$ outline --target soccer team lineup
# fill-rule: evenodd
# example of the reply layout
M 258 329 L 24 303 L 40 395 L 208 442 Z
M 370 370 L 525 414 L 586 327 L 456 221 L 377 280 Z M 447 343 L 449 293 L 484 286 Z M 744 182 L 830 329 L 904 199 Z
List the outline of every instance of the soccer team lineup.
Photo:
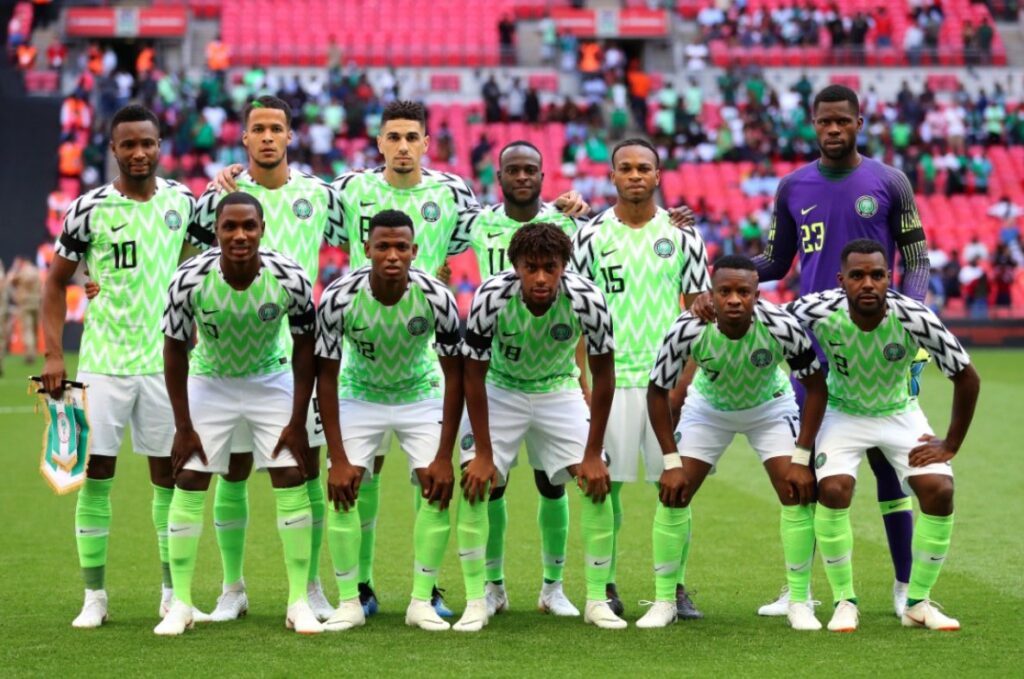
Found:
M 271 485 L 288 600 L 252 602 L 284 613 L 285 628 L 300 634 L 359 633 L 380 611 L 374 567 L 383 468 L 390 484 L 410 484 L 416 521 L 400 557 L 412 567 L 405 625 L 425 631 L 479 633 L 510 608 L 503 567 L 509 519 L 505 495 L 509 482 L 536 486 L 541 550 L 535 595 L 540 612 L 603 630 L 660 628 L 704 617 L 687 584 L 695 497 L 734 439 L 742 434 L 759 459 L 778 502 L 779 531 L 745 559 L 774 560 L 783 594 L 757 612 L 785 619 L 793 631 L 855 632 L 862 621 L 854 578 L 854 524 L 850 508 L 864 458 L 875 481 L 894 572 L 888 625 L 932 631 L 959 631 L 961 622 L 931 599 L 954 533 L 954 456 L 965 446 L 980 390 L 979 375 L 958 339 L 924 303 L 928 276 L 926 235 L 905 174 L 856 151 L 861 109 L 856 91 L 831 84 L 815 94 L 811 112 L 821 157 L 781 178 L 765 252 L 753 258 L 727 253 L 711 263 L 689 209 L 658 206 L 659 155 L 645 138 L 624 139 L 611 151 L 608 172 L 618 200 L 596 215 L 575 191 L 542 202 L 545 159 L 530 141 L 512 141 L 500 150 L 497 172 L 504 203 L 482 207 L 464 179 L 420 164 L 430 142 L 422 104 L 395 99 L 384 108 L 377 142 L 383 167 L 345 173 L 329 183 L 288 166 L 293 113 L 282 99 L 265 94 L 247 103 L 241 120 L 247 164 L 226 166 L 198 198 L 182 184 L 159 177 L 160 125 L 155 113 L 136 103 L 122 107 L 109 123 L 117 178 L 76 198 L 67 210 L 43 292 L 42 321 L 47 356 L 37 381 L 51 419 L 52 483 L 77 492 L 73 526 L 85 597 L 73 628 L 101 628 L 117 616 L 118 596 L 106 583 L 118 457 L 124 439 L 148 464 L 157 550 L 140 545 L 138 558 L 162 584 L 152 623 L 156 636 L 195 635 L 246 615 L 250 604 L 244 571 L 247 534 L 273 528 L 249 522 L 249 485 Z M 628 614 L 616 585 L 622 530 L 651 534 L 646 560 L 649 606 L 639 617 Z M 89 305 L 75 374 L 62 350 L 67 291 L 80 267 L 87 270 Z M 953 384 L 948 429 L 932 428 L 919 402 L 920 374 L 930 362 Z M 462 322 L 446 259 L 472 249 L 482 281 Z M 463 611 L 451 611 L 438 586 L 442 561 L 456 551 L 466 597 Z M 797 257 L 801 295 L 782 307 L 759 298 L 758 284 L 783 278 Z M 324 243 L 348 251 L 352 269 L 314 295 Z M 623 484 L 643 484 L 654 525 L 623 524 Z M 586 600 L 571 601 L 562 583 L 567 568 L 579 571 Z M 202 532 L 215 533 L 219 562 L 197 559 Z M 192 586 L 203 571 L 223 573 L 220 595 Z M 816 562 L 828 581 L 817 611 L 810 584 Z M 583 553 L 567 553 L 568 535 L 578 531 Z M 320 572 L 324 550 L 334 570 Z

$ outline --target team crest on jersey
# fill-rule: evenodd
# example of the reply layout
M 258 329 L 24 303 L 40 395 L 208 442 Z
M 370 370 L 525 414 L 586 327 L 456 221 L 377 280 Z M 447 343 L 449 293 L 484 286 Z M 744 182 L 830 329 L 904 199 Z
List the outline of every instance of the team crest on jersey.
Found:
M 663 238 L 656 241 L 653 247 L 655 253 L 660 257 L 667 259 L 673 255 L 675 247 L 671 240 Z
M 166 226 L 172 231 L 176 231 L 180 229 L 182 225 L 182 217 L 177 211 L 172 209 L 166 212 L 164 217 Z
M 299 198 L 292 205 L 293 212 L 297 218 L 305 220 L 311 216 L 313 211 L 311 203 L 306 198 Z
M 413 336 L 417 336 L 422 335 L 427 332 L 428 326 L 428 322 L 426 318 L 421 316 L 417 316 L 409 320 L 407 327 L 408 332 Z
M 818 469 L 822 468 L 826 462 L 827 458 L 826 453 L 822 452 L 815 457 L 815 468 Z
M 265 303 L 258 310 L 258 316 L 261 321 L 268 322 L 272 321 L 278 318 L 281 312 L 280 306 L 274 303 Z
M 750 360 L 753 365 L 758 368 L 762 368 L 770 366 L 773 361 L 773 357 L 771 351 L 767 349 L 761 348 L 753 352 L 750 357 Z
M 855 203 L 855 209 L 858 215 L 864 218 L 869 218 L 875 215 L 878 209 L 878 203 L 874 197 L 867 195 L 858 197 Z
M 896 343 L 890 343 L 885 346 L 883 350 L 883 354 L 886 359 L 891 362 L 895 362 L 904 358 L 907 353 L 906 349 L 902 344 Z
M 570 339 L 572 335 L 572 330 L 570 326 L 564 323 L 560 323 L 553 326 L 550 331 L 550 336 L 555 340 L 561 342 Z
M 421 214 L 423 219 L 429 222 L 435 222 L 439 220 L 440 216 L 440 209 L 436 202 L 429 201 L 421 206 Z
M 474 437 L 472 433 L 467 433 L 462 437 L 460 445 L 463 450 L 467 451 L 471 449 L 474 445 L 475 441 Z

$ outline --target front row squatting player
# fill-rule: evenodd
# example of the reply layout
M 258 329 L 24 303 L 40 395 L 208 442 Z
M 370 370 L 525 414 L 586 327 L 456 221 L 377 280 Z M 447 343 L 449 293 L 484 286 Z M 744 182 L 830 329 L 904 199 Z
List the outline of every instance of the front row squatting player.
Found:
M 460 631 L 479 631 L 488 622 L 489 612 L 485 595 L 485 551 L 489 541 L 488 485 L 504 486 L 522 443 L 526 442 L 531 468 L 545 474 L 550 485 L 561 485 L 574 476 L 583 494 L 581 520 L 587 590 L 584 620 L 601 628 L 622 629 L 627 624 L 610 609 L 605 592 L 612 558 L 613 522 L 611 503 L 605 501 L 611 483 L 601 447 L 614 392 L 614 344 L 611 318 L 604 296 L 592 281 L 566 269 L 573 248 L 570 238 L 554 223 L 540 222 L 521 226 L 512 238 L 507 252 L 514 269 L 487 279 L 477 292 L 471 308 L 464 347 L 467 415 L 463 420 L 460 439 L 463 491 L 457 518 L 458 550 L 465 580 L 467 604 L 464 615 L 453 628 Z M 584 338 L 594 385 L 589 410 L 581 392 L 575 354 L 580 337 Z
M 83 608 L 72 624 L 77 628 L 95 628 L 105 623 L 108 609 L 105 574 L 112 514 L 111 493 L 115 467 L 127 424 L 131 425 L 132 449 L 147 457 L 153 491 L 152 512 L 163 570 L 163 588 L 159 611 L 166 614 L 173 597 L 167 553 L 167 518 L 174 486 L 170 457 L 173 436 L 172 415 L 162 377 L 160 318 L 165 291 L 182 254 L 188 224 L 194 212 L 194 198 L 185 186 L 155 176 L 159 164 L 160 128 L 156 116 L 143 106 L 131 105 L 117 111 L 111 121 L 111 148 L 120 176 L 78 198 L 68 209 L 44 290 L 43 317 L 47 358 L 42 374 L 44 389 L 58 397 L 62 380 L 66 378 L 62 344 L 66 304 L 66 290 L 81 261 L 104 284 L 104 295 L 92 302 L 85 323 L 77 379 L 89 386 L 91 441 L 86 480 L 76 499 L 75 528 L 78 553 L 86 590 Z
M 883 244 L 889 262 L 894 262 L 897 249 L 904 264 L 903 292 L 908 296 L 922 302 L 926 293 L 929 270 L 925 234 L 914 200 L 913 189 L 903 172 L 860 154 L 857 149 L 857 136 L 863 125 L 857 94 L 845 86 L 831 85 L 818 92 L 812 105 L 813 123 L 822 157 L 781 178 L 775 197 L 772 224 L 764 254 L 754 258 L 761 281 L 781 280 L 792 267 L 794 256 L 800 257 L 800 295 L 833 289 L 835 275 L 840 269 L 839 255 L 845 243 L 858 238 L 870 238 Z M 902 489 L 896 474 L 880 452 L 868 450 L 868 459 L 877 482 L 877 494 L 894 566 L 893 603 L 897 615 L 902 615 L 912 560 L 911 551 L 913 524 L 911 500 Z M 761 615 L 786 615 L 788 598 L 786 590 L 777 600 L 758 609 Z M 698 299 L 693 312 L 707 319 L 702 310 L 710 309 L 710 299 Z M 922 355 L 911 367 L 918 374 L 928 356 Z M 798 403 L 803 391 L 796 384 Z M 825 356 L 818 350 L 819 361 Z
M 226 196 L 217 206 L 217 247 L 190 259 L 177 269 L 169 290 L 163 318 L 165 383 L 174 414 L 175 435 L 171 455 L 176 480 L 168 524 L 169 555 L 176 602 L 154 632 L 159 635 L 178 636 L 192 626 L 192 588 L 207 492 L 213 474 L 223 474 L 228 470 L 233 430 L 243 422 L 252 433 L 255 466 L 269 472 L 277 507 L 277 526 L 283 547 L 288 583 L 287 627 L 305 635 L 324 631 L 307 600 L 307 582 L 312 540 L 312 509 L 306 487 L 304 461 L 308 446 L 306 419 L 315 376 L 314 351 L 316 318 L 310 282 L 298 262 L 259 246 L 265 229 L 261 204 L 252 195 L 238 192 Z M 293 337 L 291 362 L 280 332 L 287 322 Z M 187 347 L 195 325 L 200 338 L 190 358 Z
M 414 530 L 414 569 L 412 598 L 405 617 L 406 624 L 433 632 L 450 629 L 430 603 L 450 533 L 449 504 L 454 483 L 452 455 L 462 410 L 463 394 L 461 343 L 455 297 L 441 281 L 410 265 L 417 254 L 413 222 L 405 213 L 387 209 L 371 217 L 364 255 L 370 263 L 331 283 L 323 293 L 318 313 L 318 392 L 331 465 L 328 478 L 328 541 L 339 588 L 340 605 L 324 625 L 328 631 L 343 631 L 363 624 L 365 618 L 359 595 L 361 526 L 357 503 L 362 479 L 374 473 L 374 459 L 385 436 L 394 435 L 407 456 L 411 481 L 421 489 Z
M 580 229 L 574 239 L 573 268 L 603 289 L 617 334 L 615 358 L 616 389 L 605 437 L 612 483 L 611 498 L 617 533 L 622 523 L 621 490 L 624 482 L 636 480 L 639 454 L 642 450 L 647 481 L 657 482 L 663 470 L 661 449 L 648 419 L 646 393 L 651 370 L 663 338 L 680 312 L 680 294 L 689 306 L 698 294 L 710 288 L 705 245 L 694 227 L 674 227 L 668 212 L 656 205 L 655 195 L 660 179 L 659 158 L 653 146 L 643 139 L 628 139 L 617 144 L 612 153 L 612 178 L 619 200 Z M 685 572 L 679 571 L 678 608 L 680 618 L 702 618 L 684 589 Z M 620 617 L 624 611 L 615 586 L 615 548 L 607 592 L 613 611 Z
M 925 305 L 889 289 L 891 275 L 885 248 L 877 241 L 858 239 L 846 244 L 841 253 L 840 288 L 801 297 L 786 308 L 813 334 L 824 351 L 831 367 L 828 376 L 828 406 L 816 442 L 815 468 L 818 481 L 818 504 L 814 518 L 815 533 L 836 607 L 827 629 L 850 633 L 857 628 L 859 614 L 853 584 L 852 561 L 853 538 L 849 510 L 855 486 L 857 470 L 866 449 L 878 447 L 895 470 L 904 489 L 916 494 L 920 509 L 914 531 L 912 547 L 913 558 L 902 625 L 937 630 L 958 630 L 960 622 L 943 614 L 929 597 L 948 553 L 953 524 L 953 474 L 950 463 L 964 442 L 976 406 L 980 385 L 979 377 L 958 340 Z M 919 349 L 926 349 L 954 385 L 951 422 L 944 438 L 936 438 L 916 399 L 911 396 L 906 374 Z
M 827 396 L 825 378 L 807 335 L 792 315 L 758 297 L 758 278 L 754 264 L 744 256 L 724 256 L 715 263 L 712 278 L 712 298 L 717 321 L 708 323 L 688 311 L 682 313 L 667 334 L 651 374 L 648 390 L 648 412 L 665 457 L 659 504 L 654 517 L 653 539 L 656 598 L 651 610 L 636 623 L 639 628 L 664 627 L 677 619 L 675 596 L 678 570 L 685 569 L 688 552 L 684 548 L 690 533 L 690 503 L 737 433 L 744 434 L 761 460 L 782 506 L 780 527 L 790 595 L 788 618 L 794 630 L 820 630 L 809 596 L 814 544 L 814 476 L 808 467 L 813 443 L 825 411 Z M 688 361 L 699 366 L 686 397 L 674 438 L 669 390 L 687 388 L 679 378 Z M 790 383 L 781 366 L 784 361 L 808 394 L 801 418 Z

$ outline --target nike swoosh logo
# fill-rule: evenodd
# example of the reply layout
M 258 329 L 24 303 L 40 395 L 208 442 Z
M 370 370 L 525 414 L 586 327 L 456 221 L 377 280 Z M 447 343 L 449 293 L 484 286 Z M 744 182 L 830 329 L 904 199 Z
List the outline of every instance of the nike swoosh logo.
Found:
M 804 216 L 817 207 L 816 203 L 810 207 L 803 209 L 800 210 L 801 214 L 801 216 Z
M 465 558 L 472 555 L 476 550 L 471 550 L 469 551 L 459 551 L 458 554 L 460 558 Z
M 929 558 L 932 561 L 943 561 L 945 557 L 937 557 L 933 556 Z
M 500 231 L 496 233 L 486 233 L 486 238 L 492 239 L 495 238 L 499 237 L 503 235 Z
M 170 528 L 168 532 L 173 533 L 181 532 L 187 530 L 187 528 L 183 527 L 181 528 Z
M 796 567 L 789 567 L 790 572 L 799 572 L 804 569 L 803 568 L 803 567 L 798 566 Z
M 828 342 L 827 342 L 829 346 L 834 347 L 839 347 L 843 346 L 843 342 L 837 342 L 829 340 Z
M 418 569 L 419 573 L 426 575 L 434 575 L 437 573 L 437 569 L 430 569 L 422 567 Z
M 595 561 L 594 564 L 595 567 L 601 567 L 610 563 L 611 559 L 610 558 L 602 561 Z
M 286 520 L 284 523 L 285 526 L 289 526 L 297 524 L 302 522 L 306 520 L 306 517 L 302 517 L 290 520 Z
M 603 251 L 600 253 L 602 257 L 606 257 L 616 252 L 617 252 L 618 248 L 612 248 L 612 249 L 605 251 Z
M 367 202 L 363 201 L 359 201 L 360 207 L 365 207 L 375 205 L 374 201 Z
M 208 310 L 204 309 L 200 309 L 200 310 L 203 315 L 207 315 L 215 313 L 217 310 L 216 308 Z
M 514 332 L 508 332 L 502 331 L 501 334 L 504 337 L 512 337 L 517 335 L 520 334 L 518 331 Z
M 350 330 L 353 332 L 360 332 L 364 331 L 368 329 L 368 324 L 367 326 L 357 327 L 358 326 L 353 326 Z
M 565 564 L 565 559 L 563 558 L 558 558 L 553 560 L 553 564 L 557 566 L 561 566 Z
M 847 557 L 841 557 L 839 558 L 834 560 L 826 558 L 826 564 L 831 565 L 832 565 L 843 562 L 846 558 Z
M 128 223 L 124 223 L 119 226 L 111 228 L 111 232 L 117 232 L 123 229 L 128 226 Z
M 77 530 L 77 535 L 82 536 L 98 535 L 103 533 L 105 529 L 97 528 L 82 528 Z

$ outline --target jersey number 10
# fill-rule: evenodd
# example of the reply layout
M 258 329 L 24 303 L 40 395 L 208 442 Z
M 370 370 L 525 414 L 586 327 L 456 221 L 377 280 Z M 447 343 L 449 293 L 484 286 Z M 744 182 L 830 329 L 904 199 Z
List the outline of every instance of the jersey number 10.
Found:
M 136 241 L 125 241 L 125 242 L 113 244 L 114 266 L 117 269 L 135 268 L 137 264 L 136 245 Z

